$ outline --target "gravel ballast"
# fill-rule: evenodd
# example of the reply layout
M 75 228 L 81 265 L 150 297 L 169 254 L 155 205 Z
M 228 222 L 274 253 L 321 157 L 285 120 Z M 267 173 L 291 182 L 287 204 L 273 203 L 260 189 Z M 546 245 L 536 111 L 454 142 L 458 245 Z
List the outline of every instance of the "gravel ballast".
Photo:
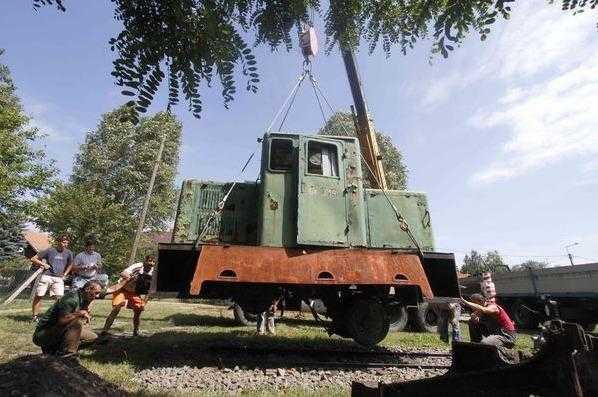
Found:
M 289 388 L 313 391 L 328 388 L 349 390 L 353 381 L 368 383 L 376 383 L 381 382 L 388 383 L 405 381 L 441 375 L 445 373 L 447 369 L 392 368 L 333 369 L 305 368 L 299 362 L 296 366 L 286 365 L 279 367 L 275 367 L 268 365 L 247 367 L 242 365 L 228 366 L 221 368 L 210 366 L 199 367 L 189 366 L 166 366 L 144 369 L 136 374 L 136 381 L 143 387 L 151 390 L 197 392 L 217 392 L 235 394 L 245 390 L 270 390 L 280 392 Z M 450 358 L 421 358 L 416 361 L 422 364 L 433 364 L 450 365 Z M 432 350 L 439 353 L 447 353 L 442 350 Z

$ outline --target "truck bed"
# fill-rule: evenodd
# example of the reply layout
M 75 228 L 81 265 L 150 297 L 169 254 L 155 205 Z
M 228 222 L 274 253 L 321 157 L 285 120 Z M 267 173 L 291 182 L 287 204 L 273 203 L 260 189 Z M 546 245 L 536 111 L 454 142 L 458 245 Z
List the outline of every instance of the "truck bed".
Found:
M 540 296 L 561 297 L 592 298 L 598 298 L 598 263 L 580 265 L 556 267 L 537 270 L 528 270 L 508 272 L 492 273 L 492 279 L 496 287 L 497 295 L 504 297 Z M 465 287 L 463 295 L 469 295 L 480 290 L 479 284 L 482 276 L 462 278 L 459 282 Z

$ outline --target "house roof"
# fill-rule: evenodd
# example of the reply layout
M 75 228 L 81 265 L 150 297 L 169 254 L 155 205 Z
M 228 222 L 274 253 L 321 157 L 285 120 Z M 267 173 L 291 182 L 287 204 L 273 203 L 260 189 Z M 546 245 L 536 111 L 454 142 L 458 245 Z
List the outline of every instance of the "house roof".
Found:
M 37 252 L 39 252 L 48 249 L 51 245 L 49 239 L 48 233 L 39 232 L 31 230 L 27 230 L 23 232 L 23 237 L 32 248 Z
M 164 232 L 155 232 L 150 235 L 150 237 L 153 243 L 167 243 L 171 242 L 172 235 L 172 231 L 166 231 Z

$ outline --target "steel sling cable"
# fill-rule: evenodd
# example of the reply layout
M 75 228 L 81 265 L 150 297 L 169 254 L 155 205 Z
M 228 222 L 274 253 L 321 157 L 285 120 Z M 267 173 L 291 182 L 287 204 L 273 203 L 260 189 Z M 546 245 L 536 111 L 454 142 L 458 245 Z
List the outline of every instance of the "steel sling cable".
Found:
M 218 215 L 223 211 L 226 201 L 237 184 L 239 179 L 253 159 L 262 141 L 260 137 L 258 140 L 258 144 L 250 155 L 239 173 L 234 180 L 227 192 L 220 201 L 214 211 L 210 216 L 204 226 L 201 232 L 195 240 L 194 247 L 197 247 L 198 244 L 203 238 Z M 288 115 L 290 110 L 294 103 L 296 96 L 301 85 L 310 72 L 304 65 L 304 71 L 298 78 L 298 80 L 289 93 L 289 94 L 277 112 L 267 128 L 266 133 L 270 132 L 286 106 L 287 110 L 279 127 L 280 130 Z
M 319 109 L 321 113 L 324 125 L 325 126 L 327 122 L 324 109 L 323 108 L 322 104 L 318 95 L 318 92 L 314 83 L 314 78 L 310 71 L 309 77 L 312 84 L 313 91 L 318 105 Z
M 388 195 L 385 189 L 380 189 L 382 192 L 388 203 L 391 207 L 399 223 L 400 227 L 408 236 L 415 246 L 420 256 L 423 256 L 423 252 L 419 244 L 410 229 L 409 225 L 398 209 L 396 207 Z M 310 73 L 310 80 L 313 86 L 322 97 L 332 113 L 334 113 L 334 109 L 322 91 L 313 75 Z M 377 177 L 365 159 L 364 153 L 360 153 L 368 170 L 380 187 L 381 184 Z M 341 122 L 341 126 L 347 136 L 351 136 L 344 125 Z
M 295 95 L 309 71 L 304 69 L 303 73 L 299 77 L 297 82 L 293 88 L 292 88 L 287 97 L 267 128 L 266 132 L 270 132 L 276 121 L 287 105 L 287 104 Z M 286 113 L 288 115 L 289 108 Z M 285 118 L 286 120 L 286 115 Z

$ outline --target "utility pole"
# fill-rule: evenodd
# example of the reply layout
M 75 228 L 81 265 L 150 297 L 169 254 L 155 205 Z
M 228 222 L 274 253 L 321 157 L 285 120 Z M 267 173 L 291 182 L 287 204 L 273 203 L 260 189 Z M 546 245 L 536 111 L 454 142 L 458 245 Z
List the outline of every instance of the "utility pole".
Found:
M 569 248 L 575 246 L 579 244 L 580 243 L 576 242 L 565 246 L 565 249 L 567 253 L 567 255 L 570 261 L 572 267 L 573 265 L 574 267 L 573 257 L 574 256 L 570 253 Z
M 369 118 L 367 106 L 362 88 L 361 80 L 358 71 L 354 55 L 352 49 L 341 48 L 342 55 L 346 70 L 349 83 L 355 106 L 357 134 L 365 161 L 374 175 L 372 176 L 369 170 L 364 170 L 374 187 L 387 190 L 387 182 L 375 133 L 371 122 Z
M 157 154 L 156 159 L 150 180 L 148 189 L 145 198 L 137 229 L 129 261 L 129 265 L 134 263 L 141 235 L 145 222 L 145 220 L 155 181 L 161 160 L 165 144 L 166 137 L 166 133 L 163 133 L 161 139 L 160 146 Z

